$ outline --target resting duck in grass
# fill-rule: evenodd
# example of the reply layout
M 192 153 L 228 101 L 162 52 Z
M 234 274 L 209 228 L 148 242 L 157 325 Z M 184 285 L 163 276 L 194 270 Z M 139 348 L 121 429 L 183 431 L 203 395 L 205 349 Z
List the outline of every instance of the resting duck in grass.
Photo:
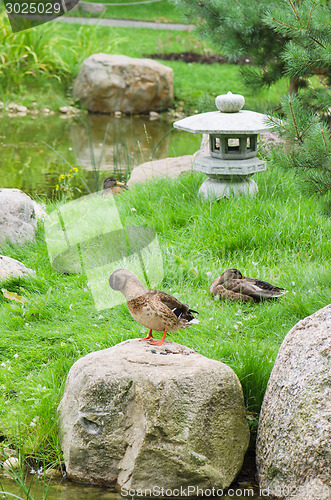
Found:
M 177 330 L 186 328 L 199 321 L 192 315 L 197 312 L 190 309 L 188 305 L 182 303 L 174 297 L 162 291 L 151 289 L 146 289 L 134 273 L 125 269 L 118 269 L 111 274 L 109 280 L 110 287 L 114 290 L 122 292 L 126 300 L 129 311 L 134 320 L 145 327 L 149 329 L 148 336 L 139 340 L 149 340 L 150 344 L 159 346 L 163 344 L 168 331 L 173 332 Z M 152 331 L 163 331 L 163 335 L 161 340 L 153 340 Z
M 251 301 L 258 302 L 262 300 L 270 299 L 279 297 L 287 293 L 287 290 L 282 289 L 267 282 L 248 277 L 244 277 L 238 269 L 231 268 L 223 272 L 220 277 L 215 279 L 212 284 L 210 290 L 210 294 L 217 295 L 221 298 L 224 298 L 232 300 Z
M 123 191 L 123 189 L 128 189 L 126 182 L 118 181 L 113 177 L 111 176 L 106 178 L 103 182 L 103 189 L 106 191 L 111 191 L 114 195 Z

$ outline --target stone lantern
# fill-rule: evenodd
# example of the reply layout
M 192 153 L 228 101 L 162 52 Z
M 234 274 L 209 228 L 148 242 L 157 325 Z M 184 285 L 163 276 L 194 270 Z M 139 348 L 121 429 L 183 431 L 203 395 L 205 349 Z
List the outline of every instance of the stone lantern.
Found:
M 173 127 L 193 133 L 209 134 L 209 145 L 210 155 L 198 158 L 195 162 L 193 168 L 204 173 L 208 176 L 199 189 L 199 195 L 207 199 L 219 199 L 223 197 L 229 197 L 232 193 L 235 197 L 241 194 L 250 195 L 257 193 L 258 189 L 257 184 L 249 177 L 255 173 L 266 170 L 266 163 L 256 157 L 257 150 L 258 134 L 266 131 L 270 128 L 266 122 L 267 116 L 259 113 L 241 109 L 245 102 L 244 97 L 240 95 L 230 93 L 218 96 L 215 101 L 218 111 L 203 113 L 188 117 L 174 122 Z

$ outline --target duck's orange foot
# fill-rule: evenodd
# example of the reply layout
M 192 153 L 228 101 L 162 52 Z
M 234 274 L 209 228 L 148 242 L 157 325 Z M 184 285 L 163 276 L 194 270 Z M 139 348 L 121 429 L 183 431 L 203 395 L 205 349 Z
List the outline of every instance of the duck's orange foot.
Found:
M 159 346 L 163 344 L 167 333 L 167 331 L 164 331 L 163 335 L 161 340 L 151 340 L 149 343 L 150 345 L 154 345 Z
M 140 339 L 138 340 L 140 341 L 144 340 L 148 340 L 152 338 L 153 338 L 152 333 L 152 329 L 150 329 L 147 337 Z
M 164 340 L 160 339 L 162 340 L 153 340 L 148 343 L 151 345 L 159 346 L 162 345 L 164 342 Z

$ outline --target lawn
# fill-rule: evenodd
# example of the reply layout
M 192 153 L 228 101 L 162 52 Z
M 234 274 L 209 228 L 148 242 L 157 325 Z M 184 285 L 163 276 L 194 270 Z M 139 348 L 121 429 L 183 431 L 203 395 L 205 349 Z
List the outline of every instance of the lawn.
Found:
M 101 17 L 106 18 L 123 19 L 127 19 L 158 22 L 163 23 L 185 23 L 185 17 L 181 11 L 177 9 L 167 0 L 161 0 L 146 4 L 135 4 L 137 0 L 116 0 L 116 2 L 93 0 L 89 3 L 96 3 L 109 4 L 114 3 L 123 5 L 119 5 L 107 6 L 105 11 Z M 92 17 L 99 17 L 94 14 L 84 12 L 79 8 L 73 11 L 69 11 L 67 15 L 71 16 Z M 124 4 L 132 3 L 132 5 L 125 5 Z
M 169 339 L 186 345 L 204 355 L 226 363 L 236 372 L 243 386 L 248 416 L 254 427 L 267 383 L 277 352 L 285 335 L 296 322 L 326 305 L 329 300 L 331 288 L 330 242 L 331 221 L 321 216 L 320 207 L 314 198 L 307 199 L 301 195 L 294 174 L 270 168 L 256 177 L 260 193 L 255 197 L 243 197 L 215 202 L 200 202 L 197 193 L 204 176 L 198 173 L 186 174 L 175 180 L 162 180 L 136 186 L 115 199 L 123 225 L 148 226 L 153 228 L 159 237 L 164 267 L 164 278 L 158 287 L 167 292 L 173 294 L 199 312 L 200 324 L 169 335 Z M 132 319 L 125 304 L 97 312 L 85 275 L 63 275 L 53 270 L 49 262 L 42 226 L 35 242 L 22 247 L 12 246 L 2 249 L 3 253 L 18 259 L 37 271 L 37 277 L 5 282 L 1 287 L 26 298 L 26 305 L 22 307 L 0 295 L 0 318 L 2 335 L 0 342 L 0 421 L 3 444 L 18 446 L 20 435 L 27 453 L 43 458 L 48 462 L 58 463 L 61 459 L 57 430 L 56 409 L 61 397 L 68 370 L 75 361 L 90 352 L 109 347 L 126 339 L 144 337 L 147 331 Z M 276 301 L 257 304 L 244 304 L 215 300 L 209 293 L 210 282 L 228 267 L 238 267 L 244 274 L 271 281 L 287 289 L 288 293 Z M 54 210 L 54 205 L 48 205 L 48 211 Z

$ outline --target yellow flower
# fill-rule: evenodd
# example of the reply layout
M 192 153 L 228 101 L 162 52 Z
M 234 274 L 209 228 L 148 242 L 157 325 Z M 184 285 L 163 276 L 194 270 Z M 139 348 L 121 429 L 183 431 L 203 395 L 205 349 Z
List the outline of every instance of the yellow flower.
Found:
M 56 191 L 60 190 L 59 189 L 59 185 L 57 183 L 56 187 Z
M 76 172 L 78 172 L 78 168 L 77 167 L 73 167 L 73 170 Z

